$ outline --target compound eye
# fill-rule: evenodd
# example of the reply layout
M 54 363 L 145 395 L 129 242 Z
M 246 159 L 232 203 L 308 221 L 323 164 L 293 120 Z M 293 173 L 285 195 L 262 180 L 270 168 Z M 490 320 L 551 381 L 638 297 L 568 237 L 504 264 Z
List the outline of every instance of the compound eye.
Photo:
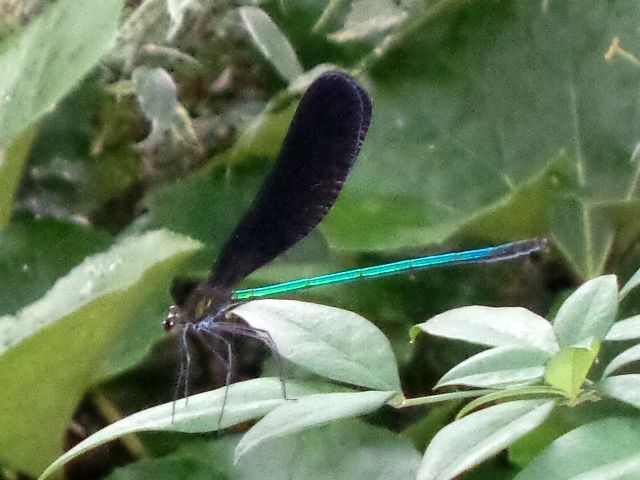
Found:
M 172 319 L 165 319 L 163 323 L 163 327 L 166 332 L 170 332 L 175 326 L 175 321 Z
M 177 305 L 172 305 L 169 309 L 166 317 L 163 323 L 164 330 L 168 332 L 172 330 L 175 326 L 180 316 L 180 309 Z

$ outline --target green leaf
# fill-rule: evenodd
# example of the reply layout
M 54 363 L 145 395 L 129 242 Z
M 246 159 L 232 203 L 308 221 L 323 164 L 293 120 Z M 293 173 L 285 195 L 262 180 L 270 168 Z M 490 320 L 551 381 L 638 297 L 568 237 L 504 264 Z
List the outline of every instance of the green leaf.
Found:
M 640 408 L 640 374 L 631 374 L 627 375 L 610 376 L 597 383 L 598 390 L 603 394 L 609 397 L 631 405 L 637 408 Z
M 590 204 L 587 199 L 570 196 L 556 198 L 551 208 L 550 223 L 550 229 L 554 242 L 567 259 L 574 270 L 583 278 L 593 278 L 602 272 L 614 241 L 615 228 L 609 211 Z
M 27 130 L 21 135 L 8 147 L 4 153 L 0 152 L 0 228 L 4 228 L 8 226 L 13 212 L 14 202 L 14 197 L 19 186 L 23 169 L 26 163 L 37 131 L 35 127 Z
M 514 384 L 529 383 L 542 378 L 545 364 L 551 355 L 547 352 L 532 348 L 516 347 L 497 347 L 474 355 L 450 370 L 438 381 L 436 388 L 448 385 L 464 385 L 483 388 L 492 387 L 503 387 Z
M 383 33 L 406 20 L 408 13 L 395 2 L 391 0 L 354 0 L 351 5 L 351 9 L 341 30 L 331 33 L 328 38 L 337 42 L 344 42 L 365 39 L 369 37 Z
M 620 298 L 621 300 L 632 290 L 637 287 L 640 283 L 640 270 L 639 268 L 625 284 L 620 291 Z
M 624 351 L 611 360 L 605 369 L 603 373 L 603 377 L 609 376 L 613 372 L 624 366 L 629 364 L 640 360 L 640 345 L 636 345 Z
M 177 86 L 167 71 L 161 68 L 137 67 L 132 74 L 132 79 L 135 84 L 138 102 L 143 112 L 151 124 L 151 130 L 148 136 L 136 145 L 145 149 L 155 149 L 164 142 L 166 132 L 172 132 L 177 139 L 190 146 L 199 148 L 198 140 L 188 113 L 178 100 L 177 95 Z
M 429 334 L 466 341 L 472 343 L 500 347 L 530 347 L 539 349 L 549 353 L 557 352 L 559 348 L 553 334 L 551 326 L 547 320 L 523 308 L 515 307 L 506 307 L 498 308 L 479 306 L 471 306 L 454 309 L 437 315 L 423 323 L 413 326 L 411 335 L 415 338 L 418 328 Z
M 452 479 L 501 451 L 540 425 L 551 412 L 556 402 L 552 401 L 520 400 L 493 406 L 472 414 L 445 427 L 433 439 L 426 450 L 418 475 L 418 480 L 445 480 Z
M 62 0 L 53 4 L 24 30 L 14 44 L 5 49 L 0 58 L 0 149 L 4 148 L 36 119 L 54 106 L 99 61 L 101 56 L 106 53 L 115 37 L 124 2 L 123 0 L 89 0 L 82 2 L 71 0 Z
M 580 391 L 588 373 L 592 366 L 597 356 L 598 348 L 585 348 L 567 347 L 558 352 L 549 360 L 544 373 L 545 381 L 550 385 L 566 393 L 571 398 L 576 398 Z
M 269 16 L 263 11 L 256 7 L 241 7 L 239 10 L 240 15 L 255 44 L 263 55 L 274 67 L 279 74 L 287 81 L 291 82 L 304 72 L 291 45 L 288 40 Z
M 381 428 L 375 427 L 356 420 L 344 420 L 339 422 L 333 422 L 325 426 L 269 440 L 260 444 L 238 462 L 235 469 L 239 476 L 239 480 L 249 480 L 259 478 L 263 480 L 280 480 L 288 471 L 298 479 L 329 480 L 337 479 L 400 480 L 415 478 L 420 460 L 420 455 L 407 439 Z M 301 462 L 301 452 L 304 452 L 304 460 Z
M 575 346 L 588 339 L 594 338 L 600 341 L 604 340 L 616 317 L 618 308 L 618 289 L 615 275 L 606 275 L 591 280 L 583 284 L 568 298 L 564 301 L 557 314 L 553 324 L 553 329 L 561 347 Z
M 87 256 L 107 248 L 113 241 L 110 235 L 87 228 L 50 219 L 15 221 L 7 228 L 0 230 L 0 271 L 4 272 L 0 277 L 0 316 L 16 312 L 20 308 L 42 296 L 58 278 L 65 274 Z
M 127 434 L 143 431 L 172 431 L 192 433 L 213 431 L 257 418 L 287 402 L 282 396 L 281 381 L 277 378 L 260 378 L 234 384 L 211 391 L 191 396 L 187 399 L 163 404 L 135 413 L 100 430 L 82 441 L 59 457 L 40 475 L 39 480 L 44 479 L 73 459 L 85 452 L 109 441 Z M 293 398 L 300 395 L 307 395 L 318 390 L 310 386 L 289 381 L 287 387 Z M 225 414 L 221 417 L 222 408 Z
M 238 444 L 236 448 L 235 457 L 236 462 L 254 448 L 267 440 L 298 432 L 314 426 L 319 426 L 335 420 L 353 417 L 372 412 L 383 405 L 393 396 L 395 392 L 371 391 L 364 392 L 344 393 L 334 393 L 310 395 L 293 402 L 289 402 L 273 410 L 249 430 Z
M 258 300 L 240 306 L 233 311 L 253 327 L 269 331 L 281 355 L 315 373 L 336 380 L 354 385 L 383 390 L 390 390 L 398 392 L 401 390 L 397 364 L 389 342 L 379 329 L 362 317 L 354 313 L 332 307 L 296 301 L 280 300 Z
M 608 341 L 619 341 L 630 340 L 640 338 L 640 314 L 617 322 L 612 325 L 605 338 Z
M 175 265 L 200 246 L 196 241 L 163 231 L 155 231 L 136 237 L 126 238 L 107 251 L 88 258 L 56 283 L 43 297 L 12 316 L 0 316 L 0 401 L 4 406 L 0 411 L 0 442 L 3 446 L 0 454 L 3 462 L 29 472 L 39 472 L 60 453 L 63 444 L 51 440 L 62 437 L 76 406 L 87 388 L 100 378 L 135 360 L 139 361 L 152 339 L 160 335 L 160 317 L 154 317 L 158 307 L 165 309 L 164 304 L 156 305 L 159 291 L 165 296 Z M 154 331 L 147 327 L 149 320 L 158 325 Z M 35 398 L 46 398 L 46 401 L 34 401 Z
M 612 479 L 619 480 L 632 480 L 640 476 L 640 450 L 637 439 L 640 434 L 640 420 L 632 418 L 615 417 L 598 420 L 575 429 L 554 441 L 545 451 L 530 463 L 517 476 L 513 480 L 537 480 L 541 478 L 548 480 L 563 480 L 567 479 L 586 480 Z
M 611 247 L 612 227 L 606 215 L 615 203 L 627 205 L 639 198 L 635 182 L 639 164 L 631 160 L 638 133 L 633 128 L 638 108 L 631 99 L 635 98 L 640 70 L 621 59 L 605 62 L 602 55 L 613 38 L 621 37 L 628 52 L 640 51 L 640 39 L 636 34 L 640 13 L 638 4 L 619 1 L 595 6 L 578 2 L 532 2 L 521 0 L 507 3 L 461 2 L 435 11 L 402 35 L 395 36 L 369 56 L 362 68 L 375 64 L 369 71 L 375 118 L 358 165 L 340 201 L 342 209 L 331 214 L 324 228 L 332 245 L 347 249 L 385 251 L 441 242 L 473 225 L 475 231 L 499 231 L 512 238 L 515 229 L 524 226 L 529 234 L 543 235 L 551 230 L 578 275 L 588 278 L 598 274 Z M 543 185 L 519 218 L 507 218 L 507 226 L 489 218 L 531 186 L 534 178 Z M 577 198 L 578 205 L 568 207 L 556 199 Z M 624 219 L 639 228 L 638 215 Z M 564 156 L 563 169 L 550 167 Z
M 229 435 L 217 440 L 191 436 L 185 439 L 175 452 L 161 458 L 148 458 L 117 470 L 109 476 L 109 480 L 122 480 L 173 479 L 184 478 L 202 480 L 220 479 L 249 480 L 282 480 L 283 476 L 294 479 L 332 480 L 336 479 L 401 480 L 415 478 L 421 455 L 407 439 L 382 428 L 369 425 L 357 420 L 346 420 L 263 442 L 233 466 L 233 451 L 239 435 Z M 168 472 L 174 476 L 164 476 Z

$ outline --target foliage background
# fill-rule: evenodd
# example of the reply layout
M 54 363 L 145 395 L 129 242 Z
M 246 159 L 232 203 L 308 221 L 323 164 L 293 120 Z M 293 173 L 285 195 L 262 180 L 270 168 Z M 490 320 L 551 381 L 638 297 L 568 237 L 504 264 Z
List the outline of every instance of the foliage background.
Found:
M 224 239 L 248 204 L 278 151 L 299 94 L 317 67 L 330 63 L 356 74 L 374 99 L 374 117 L 368 139 L 338 205 L 315 234 L 246 281 L 255 285 L 414 255 L 547 235 L 555 246 L 543 261 L 461 267 L 308 292 L 295 297 L 354 310 L 374 322 L 390 337 L 402 368 L 406 396 L 427 393 L 440 375 L 468 352 L 430 338 L 409 346 L 406 333 L 411 325 L 452 307 L 471 304 L 522 305 L 546 315 L 573 284 L 606 271 L 627 274 L 637 266 L 638 204 L 638 40 L 639 7 L 632 2 L 354 0 L 329 2 L 316 0 L 255 2 L 273 21 L 251 9 L 240 15 L 235 2 L 206 0 L 46 2 L 1 2 L 0 7 L 0 314 L 0 404 L 0 460 L 11 470 L 38 473 L 69 444 L 117 417 L 172 398 L 177 362 L 174 341 L 165 338 L 159 324 L 169 303 L 168 286 L 176 274 L 204 277 Z M 406 471 L 374 468 L 376 457 L 410 469 L 431 436 L 454 412 L 442 407 L 399 415 L 384 411 L 364 422 L 338 424 L 274 443 L 234 471 L 229 461 L 235 435 L 220 438 L 157 434 L 126 441 L 84 460 L 67 473 L 85 478 L 142 456 L 146 459 L 111 473 L 111 478 L 186 477 L 252 478 L 256 473 L 276 478 L 291 461 L 291 444 L 308 457 L 298 475 L 331 478 L 331 472 L 355 472 L 342 478 L 406 478 Z M 264 352 L 254 344 L 238 343 L 243 379 L 260 373 Z M 194 389 L 211 389 L 222 380 L 220 368 L 203 355 L 194 376 Z M 523 462 L 515 461 L 484 466 L 487 478 L 508 478 Z M 585 421 L 576 410 L 554 424 L 578 424 Z

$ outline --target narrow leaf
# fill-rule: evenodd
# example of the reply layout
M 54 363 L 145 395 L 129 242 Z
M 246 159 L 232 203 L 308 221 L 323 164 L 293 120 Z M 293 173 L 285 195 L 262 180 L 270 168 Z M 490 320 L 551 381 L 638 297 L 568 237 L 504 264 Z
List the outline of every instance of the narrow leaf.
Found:
M 255 44 L 264 56 L 274 67 L 283 78 L 289 82 L 295 80 L 303 71 L 291 44 L 271 18 L 262 10 L 256 7 L 240 7 L 239 12 L 242 19 Z
M 174 431 L 192 433 L 213 431 L 247 421 L 261 416 L 287 401 L 282 396 L 281 382 L 280 378 L 260 378 L 234 384 L 211 391 L 191 396 L 187 400 L 181 399 L 175 403 L 169 402 L 138 412 L 122 419 L 102 429 L 80 442 L 57 459 L 40 475 L 39 480 L 43 480 L 56 470 L 83 453 L 123 435 L 143 431 Z M 286 388 L 293 398 L 318 391 L 310 385 L 289 382 Z M 221 417 L 223 407 L 225 411 Z
M 615 357 L 607 366 L 603 374 L 603 377 L 609 376 L 613 372 L 624 366 L 629 364 L 640 360 L 640 344 L 632 347 L 624 351 Z
M 555 404 L 554 401 L 522 400 L 497 405 L 472 414 L 445 427 L 434 437 L 427 449 L 418 474 L 418 480 L 447 480 L 452 479 L 501 451 L 540 425 L 551 412 Z
M 604 379 L 597 384 L 598 390 L 603 394 L 607 396 L 632 405 L 637 408 L 640 408 L 640 374 L 631 374 L 627 375 L 621 375 L 608 377 Z
M 637 440 L 640 435 L 640 420 L 633 418 L 615 417 L 602 419 L 576 428 L 557 439 L 544 451 L 532 461 L 516 476 L 513 480 L 537 480 L 541 479 L 552 480 L 597 480 L 606 479 L 631 480 L 640 477 L 640 445 Z
M 567 298 L 560 308 L 553 323 L 553 328 L 559 343 L 561 347 L 567 347 L 574 346 L 592 337 L 600 341 L 604 340 L 616 317 L 618 306 L 618 294 L 617 281 L 615 275 L 606 275 L 590 280 L 578 288 L 572 295 Z
M 613 341 L 622 341 L 640 338 L 640 315 L 637 315 L 614 323 L 611 327 L 604 340 Z
M 473 356 L 448 371 L 439 381 L 436 387 L 441 387 L 447 385 L 464 385 L 478 387 L 494 387 L 531 382 L 542 378 L 545 364 L 550 357 L 549 353 L 538 349 L 519 347 L 498 347 L 480 353 Z
M 622 299 L 632 290 L 637 287 L 640 283 L 640 270 L 636 271 L 620 290 L 620 299 Z
M 433 335 L 461 340 L 473 343 L 492 346 L 513 346 L 537 348 L 550 353 L 554 353 L 559 350 L 551 325 L 543 318 L 523 308 L 515 307 L 506 307 L 498 308 L 479 306 L 470 306 L 451 310 L 438 315 L 412 328 L 413 337 L 418 327 L 425 332 Z
M 266 440 L 290 434 L 315 426 L 322 425 L 335 420 L 363 415 L 373 411 L 382 406 L 393 396 L 395 392 L 369 391 L 365 392 L 343 393 L 334 393 L 310 395 L 293 402 L 288 402 L 272 411 L 248 431 L 236 447 L 235 458 L 236 462 L 249 451 Z
M 362 317 L 352 312 L 326 306 L 296 301 L 280 300 L 259 300 L 242 305 L 233 311 L 253 327 L 269 331 L 275 342 L 281 355 L 317 374 L 342 382 L 374 389 L 401 391 L 396 361 L 389 342 L 379 329 Z

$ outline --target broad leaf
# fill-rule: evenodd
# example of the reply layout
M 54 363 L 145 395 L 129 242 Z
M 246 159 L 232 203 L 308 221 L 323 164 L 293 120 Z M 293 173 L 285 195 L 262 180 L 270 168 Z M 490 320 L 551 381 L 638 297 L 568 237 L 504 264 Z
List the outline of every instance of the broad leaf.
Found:
M 317 374 L 339 381 L 375 389 L 401 391 L 396 361 L 389 342 L 379 329 L 362 317 L 354 313 L 332 307 L 302 302 L 282 300 L 260 300 L 244 304 L 233 311 L 252 326 L 269 332 L 276 344 L 281 355 Z
M 589 281 L 583 284 L 564 301 L 557 314 L 553 324 L 553 329 L 561 347 L 568 347 L 575 346 L 588 339 L 593 338 L 603 341 L 616 318 L 618 307 L 618 296 L 617 281 L 615 275 L 606 275 Z
M 28 472 L 39 472 L 61 452 L 62 444 L 51 439 L 61 439 L 75 407 L 87 388 L 96 381 L 140 360 L 153 339 L 161 335 L 161 313 L 166 307 L 168 287 L 175 265 L 200 246 L 197 242 L 165 231 L 154 231 L 138 237 L 126 238 L 106 252 L 90 257 L 57 282 L 45 295 L 13 316 L 0 316 L 0 401 L 4 406 L 0 411 L 0 437 L 2 461 Z M 150 322 L 158 327 L 149 329 Z
M 550 232 L 575 271 L 586 279 L 599 274 L 611 248 L 614 230 L 612 211 L 637 200 L 638 190 L 635 180 L 640 164 L 630 160 L 639 136 L 634 128 L 638 106 L 627 100 L 635 97 L 640 71 L 620 57 L 608 63 L 602 58 L 613 38 L 619 35 L 627 52 L 640 51 L 640 38 L 636 35 L 640 6 L 634 2 L 616 1 L 612 3 L 536 2 L 521 0 L 505 3 L 467 2 L 430 10 L 391 37 L 363 62 L 363 68 L 376 64 L 370 72 L 375 111 L 371 129 L 359 163 L 341 201 L 342 208 L 330 216 L 324 227 L 333 245 L 356 250 L 386 250 L 437 243 L 471 227 L 475 234 L 513 236 L 541 235 Z M 536 183 L 538 191 L 509 215 L 494 216 Z M 637 215 L 622 215 L 625 225 L 637 232 L 640 227 Z

